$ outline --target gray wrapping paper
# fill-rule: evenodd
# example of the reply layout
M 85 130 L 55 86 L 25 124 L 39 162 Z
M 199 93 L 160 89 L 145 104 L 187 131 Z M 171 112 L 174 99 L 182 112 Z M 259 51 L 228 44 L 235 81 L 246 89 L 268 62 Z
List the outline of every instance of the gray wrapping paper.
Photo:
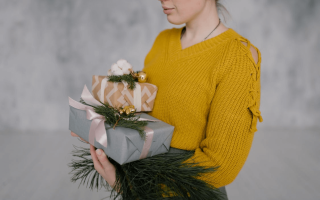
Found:
M 107 134 L 107 147 L 102 146 L 101 144 L 95 141 L 94 145 L 96 148 L 103 149 L 106 154 L 121 165 L 127 163 L 134 161 L 139 160 L 144 143 L 144 141 L 136 130 L 128 128 L 122 127 L 116 127 L 114 130 L 113 128 L 107 129 L 111 126 L 105 123 L 106 130 Z M 173 132 L 175 127 L 162 121 L 157 121 L 155 122 L 148 122 L 147 126 L 154 131 L 153 141 L 148 153 L 147 157 L 149 157 L 160 154 L 168 152 L 169 150 Z M 89 132 L 91 124 L 91 120 L 86 119 L 86 111 L 79 110 L 70 106 L 69 119 L 69 130 L 75 133 L 82 138 L 87 141 L 89 141 Z M 141 118 L 145 118 L 154 120 L 158 120 L 157 119 L 145 113 L 138 114 Z

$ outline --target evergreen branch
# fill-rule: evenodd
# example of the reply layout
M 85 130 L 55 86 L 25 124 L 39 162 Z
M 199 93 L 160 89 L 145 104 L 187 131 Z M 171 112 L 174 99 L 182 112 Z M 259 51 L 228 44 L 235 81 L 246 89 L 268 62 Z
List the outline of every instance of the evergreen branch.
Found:
M 77 149 L 73 151 L 73 155 L 83 160 L 74 161 L 68 166 L 72 168 L 72 172 L 76 171 L 72 179 L 73 182 L 80 180 L 79 187 L 81 184 L 85 185 L 85 180 L 87 180 L 87 186 L 88 188 L 89 174 L 93 172 L 97 173 L 91 178 L 90 189 L 98 188 L 100 184 L 111 190 L 110 197 L 111 199 L 115 199 L 119 197 L 124 200 L 130 200 L 165 199 L 169 199 L 173 200 L 177 199 L 187 199 L 200 200 L 207 199 L 218 200 L 222 199 L 224 194 L 218 189 L 202 180 L 197 178 L 206 173 L 211 173 L 216 171 L 218 167 L 207 167 L 199 166 L 198 163 L 185 163 L 185 161 L 194 155 L 194 151 L 187 151 L 183 153 L 179 153 L 161 154 L 121 165 L 116 162 L 111 158 L 108 157 L 109 161 L 116 167 L 116 180 L 114 188 L 104 186 L 105 181 L 101 177 L 94 169 L 92 159 L 83 158 L 90 154 L 90 149 L 86 148 L 78 149 L 75 147 Z M 100 176 L 100 182 L 98 180 Z
M 128 115 L 125 113 L 120 114 L 117 108 L 112 107 L 107 103 L 105 103 L 99 102 L 103 105 L 97 106 L 95 106 L 88 104 L 81 98 L 80 101 L 82 104 L 93 107 L 93 108 L 96 113 L 101 115 L 105 117 L 105 123 L 109 125 L 110 127 L 109 129 L 115 126 L 118 126 L 132 129 L 137 130 L 139 134 L 142 139 L 145 139 L 146 133 L 145 134 L 144 127 L 149 123 L 146 121 L 138 121 L 140 117 L 141 116 L 137 116 L 133 113 L 129 113 Z M 121 106 L 120 109 L 124 109 Z
M 137 82 L 137 78 L 134 77 L 130 74 L 126 74 L 122 75 L 111 75 L 107 76 L 109 77 L 108 81 L 113 82 L 122 82 L 122 80 L 128 83 L 129 84 L 129 88 L 133 90 L 136 86 L 135 82 Z M 138 71 L 136 72 L 134 73 L 136 73 L 140 72 Z

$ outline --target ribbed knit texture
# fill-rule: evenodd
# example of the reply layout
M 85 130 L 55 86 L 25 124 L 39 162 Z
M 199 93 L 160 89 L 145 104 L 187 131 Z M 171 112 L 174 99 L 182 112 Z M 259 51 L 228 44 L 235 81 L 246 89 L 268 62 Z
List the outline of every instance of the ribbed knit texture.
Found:
M 189 47 L 182 49 L 180 39 L 182 28 L 167 29 L 160 32 L 146 57 L 143 70 L 148 74 L 148 82 L 158 86 L 158 92 L 154 104 L 153 111 L 148 113 L 154 117 L 175 126 L 171 147 L 187 150 L 195 150 L 195 154 L 190 161 L 194 160 L 204 166 L 220 166 L 216 172 L 208 174 L 199 178 L 205 180 L 216 187 L 221 187 L 231 183 L 236 177 L 247 159 L 252 143 L 254 134 L 257 130 L 257 118 L 261 122 L 263 121 L 260 111 L 260 76 L 261 54 L 259 50 L 251 44 L 249 40 L 243 37 L 231 28 L 219 35 Z M 250 44 L 258 51 L 258 64 L 255 63 L 250 50 Z M 247 42 L 247 47 L 241 41 Z

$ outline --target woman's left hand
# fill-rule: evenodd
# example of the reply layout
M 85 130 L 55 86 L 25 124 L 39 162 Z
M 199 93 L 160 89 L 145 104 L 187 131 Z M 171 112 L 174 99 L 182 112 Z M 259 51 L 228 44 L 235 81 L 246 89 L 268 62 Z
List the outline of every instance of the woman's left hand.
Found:
M 91 155 L 94 165 L 94 167 L 98 172 L 108 183 L 113 188 L 116 180 L 116 170 L 113 164 L 111 163 L 110 162 L 107 157 L 103 150 L 99 149 L 95 150 L 95 148 L 94 146 L 90 144 L 90 151 Z

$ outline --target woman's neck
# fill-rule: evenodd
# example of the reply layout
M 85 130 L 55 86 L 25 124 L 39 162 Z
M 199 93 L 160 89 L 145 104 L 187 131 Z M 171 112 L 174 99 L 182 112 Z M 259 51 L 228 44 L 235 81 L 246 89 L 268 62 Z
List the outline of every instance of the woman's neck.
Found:
M 181 40 L 181 44 L 183 49 L 203 41 L 204 38 L 209 39 L 216 36 L 229 29 L 221 22 L 219 23 L 219 18 L 216 7 L 214 4 L 210 4 L 212 5 L 205 6 L 204 10 L 198 15 L 194 18 L 187 22 L 186 23 L 186 28 L 184 33 L 182 36 Z M 212 30 L 219 24 L 219 26 L 212 32 Z M 212 33 L 210 34 L 211 31 Z

